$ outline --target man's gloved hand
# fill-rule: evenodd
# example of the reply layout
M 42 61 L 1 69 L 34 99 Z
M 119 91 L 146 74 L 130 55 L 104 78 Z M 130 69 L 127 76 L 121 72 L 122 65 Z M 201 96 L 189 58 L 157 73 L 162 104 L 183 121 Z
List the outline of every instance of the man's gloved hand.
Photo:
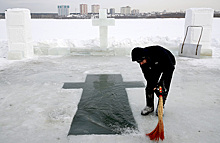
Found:
M 162 89 L 162 93 L 160 93 L 160 89 L 158 88 L 161 86 L 157 85 L 154 89 L 154 91 L 158 98 L 159 98 L 160 95 L 162 95 L 165 100 L 167 96 L 167 90 L 162 86 L 161 85 Z
M 163 95 L 163 87 L 162 89 L 162 93 L 160 93 L 159 85 L 157 85 L 154 89 L 154 91 L 158 98 L 159 98 L 160 95 L 164 96 Z

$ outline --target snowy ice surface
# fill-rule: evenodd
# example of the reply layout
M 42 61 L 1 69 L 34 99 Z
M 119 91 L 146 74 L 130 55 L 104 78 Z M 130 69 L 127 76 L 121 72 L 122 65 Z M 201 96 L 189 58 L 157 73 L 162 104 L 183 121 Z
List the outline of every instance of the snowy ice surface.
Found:
M 131 62 L 130 56 L 76 56 L 72 55 L 60 56 L 37 56 L 33 58 L 19 61 L 9 61 L 4 58 L 7 53 L 7 36 L 5 28 L 5 20 L 0 20 L 0 96 L 0 142 L 5 143 L 12 143 L 16 142 L 21 143 L 88 143 L 137 143 L 152 142 L 144 135 L 150 132 L 156 127 L 158 120 L 154 113 L 147 116 L 141 116 L 140 111 L 145 105 L 145 92 L 144 88 L 130 89 L 126 89 L 134 117 L 138 125 L 139 131 L 135 132 L 125 131 L 124 135 L 91 135 L 67 136 L 71 122 L 76 111 L 82 93 L 82 89 L 62 89 L 63 82 L 84 82 L 87 74 L 121 74 L 124 81 L 141 81 L 146 82 L 137 63 Z M 176 56 L 177 63 L 173 78 L 169 96 L 166 105 L 164 120 L 165 130 L 165 138 L 164 143 L 205 143 L 209 142 L 214 143 L 218 143 L 220 139 L 220 98 L 219 94 L 220 76 L 220 19 L 214 19 L 212 45 L 213 53 L 213 57 L 203 57 L 200 59 L 193 59 Z M 177 47 L 182 40 L 183 36 L 184 19 L 145 19 L 141 20 L 116 20 L 116 27 L 109 27 L 110 46 L 132 48 L 139 45 L 150 45 L 159 44 L 170 49 Z M 33 37 L 36 49 L 41 44 L 47 44 L 47 46 L 69 46 L 82 47 L 98 45 L 98 29 L 91 26 L 91 20 L 32 20 Z M 155 107 L 157 102 L 157 98 L 155 98 Z

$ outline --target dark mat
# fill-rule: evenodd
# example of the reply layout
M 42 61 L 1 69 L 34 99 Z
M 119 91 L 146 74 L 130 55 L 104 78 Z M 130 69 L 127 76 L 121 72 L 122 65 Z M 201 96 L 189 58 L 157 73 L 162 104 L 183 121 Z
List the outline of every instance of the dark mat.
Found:
M 78 109 L 73 119 L 69 133 L 69 135 L 75 135 L 96 134 L 120 134 L 126 129 L 138 130 L 137 125 L 133 116 L 128 100 L 127 94 L 125 88 L 131 88 L 146 87 L 142 82 L 123 82 L 122 76 L 119 74 L 103 74 L 99 75 L 87 75 L 85 83 L 80 82 L 76 83 L 64 83 L 63 89 L 83 88 L 82 96 L 78 105 Z

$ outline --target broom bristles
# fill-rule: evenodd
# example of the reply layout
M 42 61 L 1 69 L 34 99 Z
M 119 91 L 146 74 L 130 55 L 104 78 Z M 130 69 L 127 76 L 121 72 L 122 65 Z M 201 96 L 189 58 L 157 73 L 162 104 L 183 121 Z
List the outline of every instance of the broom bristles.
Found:
M 149 133 L 145 135 L 149 136 L 150 140 L 152 140 L 159 141 L 159 137 L 162 141 L 164 138 L 164 133 L 163 122 L 164 121 L 160 120 L 157 125 L 155 129 L 150 133 Z
M 155 129 L 151 132 L 145 135 L 149 136 L 150 140 L 152 140 L 159 141 L 159 137 L 162 141 L 164 138 L 164 131 L 163 116 L 163 100 L 162 98 L 164 97 L 160 96 L 159 98 L 158 113 L 158 123 Z
M 159 131 L 158 133 L 159 127 L 159 122 L 156 127 L 151 133 L 145 135 L 149 136 L 150 140 L 160 141 L 159 140 Z

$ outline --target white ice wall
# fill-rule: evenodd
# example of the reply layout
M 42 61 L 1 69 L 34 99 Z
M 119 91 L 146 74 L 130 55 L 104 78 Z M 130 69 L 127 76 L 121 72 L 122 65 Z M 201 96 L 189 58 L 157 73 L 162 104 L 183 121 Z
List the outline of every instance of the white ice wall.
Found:
M 186 32 L 186 30 L 188 26 L 202 26 L 203 28 L 202 36 L 200 42 L 200 43 L 202 46 L 201 50 L 202 52 L 207 51 L 205 52 L 212 50 L 210 49 L 212 33 L 212 28 L 213 20 L 214 10 L 210 8 L 191 8 L 186 10 L 185 23 L 185 30 L 184 35 Z M 197 27 L 195 28 L 189 28 L 188 31 L 187 37 L 185 43 L 193 44 L 197 44 L 198 42 L 201 31 L 201 28 Z
M 19 60 L 25 58 L 33 57 L 33 47 L 31 29 L 31 24 L 30 20 L 31 20 L 30 10 L 26 9 L 22 9 L 16 8 L 14 9 L 7 9 L 5 13 L 6 17 L 6 20 L 8 40 L 9 49 L 8 54 L 8 59 L 15 60 Z

